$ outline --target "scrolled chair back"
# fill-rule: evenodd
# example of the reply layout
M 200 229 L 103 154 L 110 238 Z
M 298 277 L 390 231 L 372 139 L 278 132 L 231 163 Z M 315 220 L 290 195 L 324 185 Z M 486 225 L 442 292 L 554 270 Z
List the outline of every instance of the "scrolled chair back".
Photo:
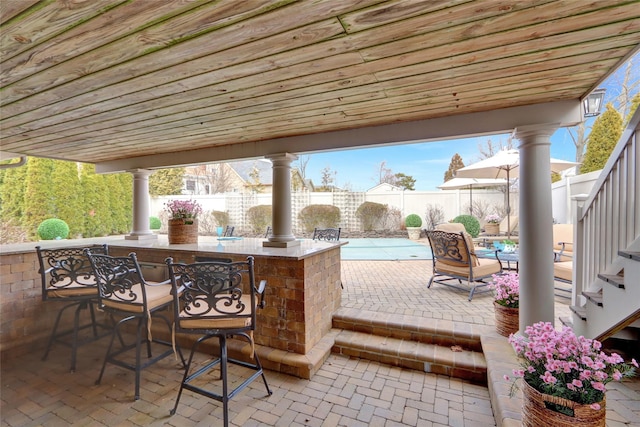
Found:
M 43 298 L 47 299 L 51 297 L 60 297 L 81 296 L 84 288 L 88 288 L 87 292 L 95 291 L 96 286 L 96 282 L 90 262 L 84 251 L 87 248 L 81 247 L 73 247 L 54 249 L 43 249 L 39 246 L 36 246 L 40 268 L 39 271 L 42 281 Z M 106 244 L 92 247 L 91 250 L 96 253 L 107 254 L 109 249 Z
M 106 255 L 95 254 L 89 248 L 85 252 L 90 260 L 96 279 L 98 286 L 99 299 L 101 307 L 123 308 L 120 304 L 130 304 L 146 306 L 146 288 L 144 279 L 136 257 L 135 253 L 131 253 L 126 257 L 114 257 Z
M 253 330 L 255 326 L 255 308 L 263 302 L 258 303 L 257 290 L 254 285 L 254 262 L 253 257 L 248 257 L 247 261 L 237 262 L 197 262 L 192 264 L 174 263 L 172 258 L 166 259 L 173 288 L 175 315 L 178 330 L 183 328 L 194 329 L 216 329 L 231 328 L 239 330 Z

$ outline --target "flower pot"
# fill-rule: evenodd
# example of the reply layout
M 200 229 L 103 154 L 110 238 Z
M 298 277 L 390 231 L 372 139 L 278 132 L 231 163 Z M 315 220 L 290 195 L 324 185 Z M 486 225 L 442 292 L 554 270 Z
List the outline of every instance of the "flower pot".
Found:
M 190 223 L 185 223 L 185 219 L 169 219 L 168 224 L 168 236 L 169 244 L 180 244 L 197 243 L 198 239 L 198 221 L 194 220 Z
M 605 399 L 598 403 L 601 408 L 597 410 L 593 409 L 589 404 L 580 404 L 560 397 L 547 395 L 539 392 L 525 381 L 523 381 L 523 407 L 522 411 L 523 421 L 523 426 L 528 427 L 550 426 L 559 427 L 593 427 L 598 426 L 605 427 L 606 416 Z M 550 409 L 549 406 L 557 405 L 569 409 L 573 412 L 572 416 L 561 413 L 554 409 Z
M 408 234 L 410 240 L 418 240 L 420 239 L 421 229 L 420 227 L 406 227 Z
M 494 302 L 495 319 L 496 329 L 500 335 L 507 337 L 512 333 L 516 333 L 519 329 L 519 308 L 510 308 Z
M 490 235 L 498 235 L 499 233 L 499 224 L 488 223 L 486 224 L 485 225 L 485 234 Z

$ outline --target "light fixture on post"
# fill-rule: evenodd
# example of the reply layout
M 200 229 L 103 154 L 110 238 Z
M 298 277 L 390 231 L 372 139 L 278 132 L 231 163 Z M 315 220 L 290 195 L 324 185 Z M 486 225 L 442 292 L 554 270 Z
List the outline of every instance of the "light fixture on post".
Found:
M 606 89 L 598 88 L 589 94 L 587 97 L 583 99 L 584 113 L 584 117 L 594 117 L 599 115 L 605 95 Z

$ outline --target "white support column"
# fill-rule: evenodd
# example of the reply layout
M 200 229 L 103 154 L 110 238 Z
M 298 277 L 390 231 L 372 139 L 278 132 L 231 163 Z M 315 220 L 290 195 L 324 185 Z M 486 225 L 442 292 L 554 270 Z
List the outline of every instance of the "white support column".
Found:
M 550 158 L 550 137 L 557 128 L 548 126 L 524 129 L 517 129 L 516 136 L 520 141 L 519 152 L 519 225 L 519 247 L 520 257 L 519 270 L 520 286 L 519 333 L 523 334 L 526 327 L 541 321 L 549 322 L 555 325 L 554 312 L 553 238 L 553 225 Z
M 271 161 L 273 165 L 272 212 L 272 235 L 267 241 L 263 242 L 263 246 L 270 247 L 287 247 L 298 246 L 300 243 L 295 237 L 292 232 L 291 221 L 291 162 L 297 159 L 296 155 L 288 153 L 266 156 Z
M 150 210 L 149 193 L 149 185 L 148 178 L 154 172 L 150 170 L 138 169 L 129 171 L 133 176 L 133 229 L 130 235 L 125 236 L 125 239 L 132 240 L 157 239 L 157 235 L 150 230 L 149 215 Z

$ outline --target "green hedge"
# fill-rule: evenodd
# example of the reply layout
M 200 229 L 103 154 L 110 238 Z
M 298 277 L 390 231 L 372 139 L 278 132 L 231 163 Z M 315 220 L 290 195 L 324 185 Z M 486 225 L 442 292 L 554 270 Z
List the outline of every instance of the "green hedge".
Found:
M 478 237 L 481 228 L 478 219 L 470 215 L 460 215 L 454 218 L 452 222 L 459 223 L 463 224 L 467 232 L 473 237 Z
M 386 217 L 388 206 L 379 203 L 371 202 L 365 202 L 360 205 L 356 211 L 357 218 L 361 221 L 364 231 L 371 231 L 376 229 Z
M 267 227 L 272 225 L 272 205 L 259 205 L 251 208 L 247 212 L 247 219 L 252 229 L 253 233 L 264 233 Z
M 322 205 L 318 204 L 316 205 L 311 205 L 307 206 L 300 211 L 298 218 L 306 232 L 313 232 L 315 228 L 337 228 L 339 224 L 341 217 L 340 209 L 338 207 L 331 205 Z

